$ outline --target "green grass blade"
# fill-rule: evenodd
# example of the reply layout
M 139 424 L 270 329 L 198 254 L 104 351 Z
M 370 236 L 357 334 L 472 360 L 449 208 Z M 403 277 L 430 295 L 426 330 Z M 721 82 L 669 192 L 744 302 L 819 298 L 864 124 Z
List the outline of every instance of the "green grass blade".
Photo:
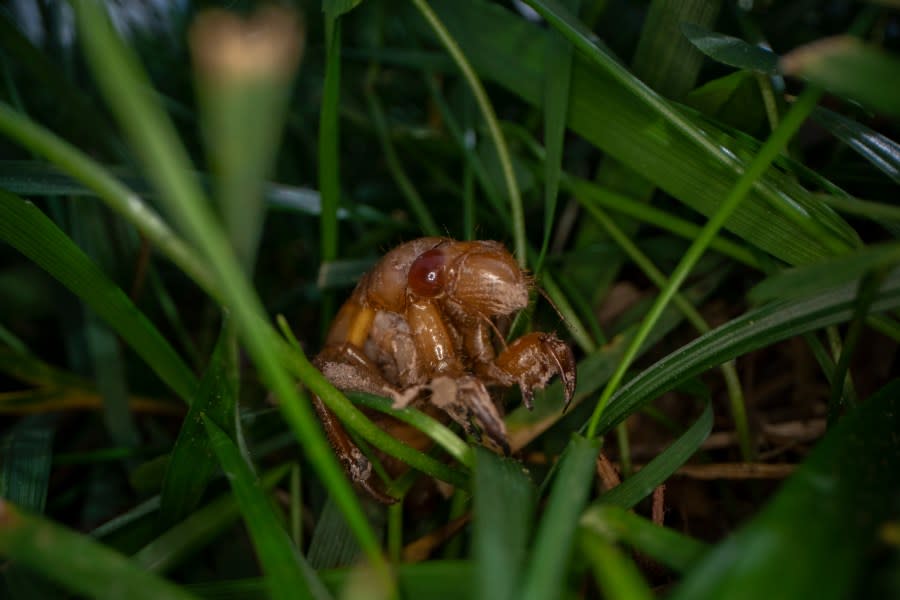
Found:
M 853 253 L 828 260 L 822 263 L 789 269 L 770 276 L 752 289 L 748 298 L 756 303 L 776 299 L 791 299 L 807 296 L 856 280 L 872 269 L 888 268 L 900 261 L 900 243 L 888 243 L 884 244 L 874 244 Z
M 259 481 L 244 459 L 239 449 L 226 433 L 206 415 L 201 416 L 213 448 L 231 485 L 234 496 L 249 532 L 261 567 L 265 575 L 270 598 L 325 598 L 329 597 L 310 567 L 303 568 L 306 560 L 297 553 L 274 511 L 270 500 L 263 490 Z
M 562 164 L 567 111 L 570 103 L 570 90 L 573 48 L 569 42 L 558 32 L 553 32 L 546 46 L 547 55 L 545 63 L 544 92 L 544 136 L 546 148 L 544 183 L 544 217 L 543 238 L 534 271 L 539 274 L 549 245 L 556 208 Z M 566 7 L 577 15 L 580 0 L 568 0 Z
M 624 542 L 640 553 L 647 556 L 673 570 L 680 573 L 684 572 L 697 563 L 710 548 L 706 544 L 670 529 L 656 524 L 620 506 L 602 503 L 593 503 L 584 513 L 579 523 L 583 531 L 605 538 L 612 542 Z
M 350 394 L 356 404 L 377 410 L 415 427 L 427 435 L 464 466 L 471 468 L 474 462 L 473 449 L 467 444 L 449 428 L 433 418 L 414 408 L 393 409 L 391 400 L 373 395 L 361 393 Z
M 45 417 L 30 417 L 21 421 L 5 436 L 0 447 L 0 461 L 2 468 L 0 475 L 0 497 L 21 507 L 37 513 L 43 512 L 46 502 L 52 459 L 52 447 L 55 428 Z
M 313 531 L 309 549 L 308 560 L 311 566 L 318 571 L 325 569 L 353 565 L 359 562 L 360 556 L 360 548 L 334 500 L 329 497 L 320 512 Z M 379 507 L 370 511 L 369 516 L 371 524 L 381 538 L 384 521 L 384 511 Z
M 646 177 L 659 187 L 702 214 L 713 215 L 746 166 L 733 157 L 745 154 L 728 135 L 709 124 L 684 124 L 684 117 L 650 91 L 642 88 L 640 98 L 634 88 L 642 84 L 624 73 L 626 85 L 581 53 L 576 53 L 573 68 L 571 104 L 568 112 L 570 128 L 600 149 Z M 476 0 L 434 0 L 433 5 L 447 27 L 483 76 L 496 82 L 535 106 L 541 103 L 541 72 L 546 36 L 541 30 L 501 8 Z M 754 186 L 747 200 L 728 221 L 727 229 L 790 264 L 807 263 L 833 253 L 832 247 L 847 247 L 843 235 L 855 236 L 844 223 L 840 239 L 820 231 L 834 214 L 812 200 L 809 193 L 774 170 L 770 170 Z M 771 207 L 779 203 L 820 232 L 815 236 L 799 230 L 795 220 L 773 216 Z M 591 44 L 589 51 L 595 54 L 599 51 Z M 579 50 L 586 40 L 579 38 Z
M 799 76 L 831 92 L 852 99 L 894 118 L 900 118 L 900 89 L 895 85 L 886 85 L 886 82 L 896 82 L 900 76 L 900 60 L 895 56 L 850 35 L 826 38 L 795 49 L 781 58 L 780 67 L 786 74 Z
M 619 485 L 613 488 L 601 496 L 598 502 L 618 505 L 625 508 L 631 508 L 643 499 L 651 494 L 655 488 L 663 482 L 694 455 L 711 431 L 713 423 L 713 415 L 711 403 L 707 401 L 700 417 L 674 442 L 664 451 L 658 455 L 634 475 L 626 479 Z
M 553 382 L 546 389 L 542 398 L 538 398 L 532 412 L 523 407 L 516 408 L 507 415 L 506 421 L 511 447 L 515 450 L 523 447 L 562 418 L 564 402 L 562 387 L 558 382 Z M 577 370 L 577 386 L 570 410 L 594 394 L 608 380 L 633 336 L 637 326 L 630 326 L 597 351 L 589 355 L 579 363 Z M 668 308 L 641 351 L 650 349 L 683 321 L 683 314 L 673 306 Z M 711 275 L 684 293 L 690 303 L 699 304 L 720 284 L 725 273 L 721 271 Z
M 210 270 L 199 255 L 174 233 L 166 222 L 161 219 L 157 213 L 107 170 L 84 153 L 0 101 L 0 130 L 32 152 L 45 157 L 54 163 L 63 171 L 97 194 L 109 207 L 130 222 L 203 288 L 214 295 Z M 71 182 L 64 180 L 55 184 L 63 187 L 62 192 L 70 192 Z M 16 161 L 10 165 L 11 169 L 19 171 L 21 164 Z M 41 189 L 33 193 L 45 194 L 47 190 Z
M 812 113 L 812 118 L 826 128 L 831 133 L 889 177 L 896 183 L 900 183 L 900 144 L 862 124 L 840 114 L 818 106 Z
M 579 518 L 587 501 L 594 479 L 596 459 L 600 449 L 600 443 L 576 435 L 571 441 L 561 459 L 547 506 L 539 524 L 525 576 L 520 585 L 518 598 L 533 600 L 555 598 L 564 586 L 564 579 L 575 541 L 575 533 Z
M 145 570 L 162 573 L 171 570 L 216 539 L 225 530 L 240 518 L 241 514 L 233 494 L 226 493 L 193 512 L 182 521 L 145 545 L 132 556 L 133 560 Z M 284 478 L 291 465 L 282 465 L 272 469 L 261 475 L 260 486 L 263 491 L 268 491 Z M 106 528 L 98 528 L 93 535 L 101 535 L 100 530 Z M 149 507 L 155 509 L 159 507 L 159 496 L 155 507 Z
M 515 598 L 515 592 L 522 575 L 535 504 L 535 488 L 520 464 L 512 459 L 502 458 L 483 448 L 477 448 L 473 486 L 473 519 L 472 552 L 475 565 L 473 597 L 494 600 L 505 600 Z
M 278 149 L 293 78 L 302 53 L 303 37 L 299 34 L 294 16 L 289 10 L 270 7 L 245 20 L 236 14 L 213 12 L 199 15 L 189 32 L 206 152 L 214 174 L 215 196 L 226 232 L 245 271 L 252 274 L 265 215 L 263 188 Z M 257 57 L 253 62 L 234 58 L 242 55 Z
M 267 321 L 261 303 L 244 274 L 222 230 L 217 225 L 196 179 L 190 176 L 190 162 L 173 125 L 162 110 L 145 91 L 150 86 L 136 57 L 118 38 L 102 8 L 89 0 L 76 2 L 77 22 L 87 58 L 119 122 L 131 140 L 169 212 L 209 261 L 223 299 L 232 312 L 238 331 L 264 382 L 279 397 L 281 410 L 326 486 L 336 498 L 367 556 L 386 583 L 390 577 L 378 544 L 362 512 L 353 490 L 316 421 L 310 406 L 299 399 L 295 384 L 284 367 L 284 356 L 275 331 Z
M 398 188 L 406 199 L 411 211 L 415 216 L 423 233 L 429 236 L 440 236 L 441 232 L 423 199 L 403 167 L 402 163 L 396 152 L 390 133 L 386 117 L 380 100 L 375 91 L 367 89 L 365 94 L 374 127 L 383 151 L 384 159 Z
M 734 67 L 771 75 L 777 73 L 778 56 L 772 52 L 762 47 L 754 45 L 737 38 L 713 32 L 692 23 L 682 23 L 681 30 L 690 42 L 702 52 L 717 62 Z
M 603 592 L 603 597 L 612 600 L 650 600 L 656 597 L 651 590 L 632 558 L 627 556 L 613 544 L 600 537 L 583 534 L 579 536 L 579 547 L 589 562 L 598 586 Z
M 637 202 L 612 190 L 573 176 L 565 175 L 563 179 L 563 186 L 574 194 L 579 201 L 587 207 L 596 204 L 603 208 L 629 216 L 648 224 L 654 225 L 688 240 L 694 240 L 701 230 L 700 226 L 648 205 Z M 759 262 L 753 254 L 744 247 L 720 235 L 711 240 L 710 248 L 737 260 L 753 268 L 760 268 Z
M 751 189 L 755 181 L 760 177 L 806 119 L 821 95 L 818 90 L 810 88 L 804 91 L 742 175 L 683 256 L 645 318 L 618 367 L 600 397 L 587 429 L 588 436 L 596 435 L 598 423 L 606 406 L 634 359 L 640 346 L 655 324 L 665 306 L 675 294 L 718 231 L 739 206 Z
M 134 305 L 123 291 L 108 279 L 67 236 L 34 205 L 12 195 L 0 191 L 0 238 L 13 246 L 57 279 L 90 307 L 111 326 L 180 398 L 189 404 L 194 400 L 199 384 L 192 372 L 160 333 Z
M 826 436 L 762 511 L 743 528 L 710 551 L 670 597 L 676 599 L 725 597 L 737 599 L 750 598 L 814 598 L 831 599 L 859 597 L 856 591 L 867 580 L 866 571 L 872 565 L 870 552 L 878 543 L 880 530 L 895 519 L 900 500 L 900 382 L 895 381 L 847 415 Z
M 849 320 L 855 311 L 856 283 L 796 300 L 776 302 L 749 312 L 703 335 L 645 370 L 620 389 L 612 398 L 598 426 L 598 431 L 602 434 L 608 431 L 641 406 L 681 383 L 715 366 L 756 349 L 799 334 Z M 869 311 L 878 312 L 895 309 L 900 305 L 900 272 L 896 271 L 887 277 Z
M 338 209 L 340 201 L 339 118 L 338 119 L 341 72 L 341 19 L 336 16 L 326 15 L 327 45 L 326 62 L 320 113 L 318 145 L 318 186 L 321 200 L 320 243 L 321 262 L 331 261 L 338 257 Z
M 43 518 L 23 511 L 11 503 L 0 499 L 0 554 L 54 581 L 66 589 L 87 597 L 115 600 L 125 597 L 141 600 L 186 600 L 195 597 L 178 587 L 141 569 L 132 561 L 86 536 L 72 531 Z
M 667 0 L 652 0 L 649 6 L 632 62 L 632 71 L 657 92 L 669 99 L 680 100 L 694 88 L 704 59 L 703 55 L 686 40 L 680 28 L 682 23 L 691 23 L 701 26 L 713 26 L 719 13 L 722 3 L 702 0 L 689 0 L 674 2 Z
M 514 243 L 514 253 L 520 266 L 525 268 L 527 245 L 522 200 L 505 137 L 500 129 L 496 114 L 481 82 L 471 65 L 469 58 L 453 35 L 445 26 L 426 0 L 413 0 L 413 3 L 420 12 L 462 73 L 475 98 L 487 126 L 491 139 L 494 144 L 509 198 L 512 232 Z
M 235 435 L 238 389 L 237 348 L 233 325 L 226 321 L 201 382 L 197 401 L 192 404 L 185 418 L 169 459 L 162 485 L 159 521 L 162 528 L 166 528 L 181 520 L 198 505 L 206 488 L 208 481 L 217 468 L 218 463 L 213 454 L 209 437 L 202 422 L 201 415 L 205 416 L 231 435 Z

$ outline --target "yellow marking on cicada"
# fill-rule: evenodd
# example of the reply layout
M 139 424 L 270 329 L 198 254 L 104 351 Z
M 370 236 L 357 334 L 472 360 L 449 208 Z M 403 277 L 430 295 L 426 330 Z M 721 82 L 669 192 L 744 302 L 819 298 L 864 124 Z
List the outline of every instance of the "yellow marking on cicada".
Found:
M 376 312 L 371 307 L 363 307 L 354 318 L 348 332 L 348 342 L 352 345 L 359 348 L 363 348 L 372 326 Z

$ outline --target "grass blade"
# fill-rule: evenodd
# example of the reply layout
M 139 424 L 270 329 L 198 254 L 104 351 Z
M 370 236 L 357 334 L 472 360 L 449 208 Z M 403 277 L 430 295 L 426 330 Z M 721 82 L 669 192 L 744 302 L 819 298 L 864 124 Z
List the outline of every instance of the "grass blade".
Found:
M 580 525 L 586 534 L 602 537 L 614 542 L 622 541 L 641 553 L 677 572 L 684 572 L 697 563 L 709 549 L 707 545 L 673 530 L 656 524 L 620 506 L 603 503 L 593 503 L 585 512 L 580 521 Z
M 230 483 L 237 504 L 243 516 L 255 548 L 260 565 L 265 574 L 267 587 L 271 598 L 325 598 L 329 597 L 312 570 L 294 548 L 287 533 L 279 521 L 267 496 L 263 491 L 259 481 L 245 461 L 238 448 L 225 432 L 206 415 L 201 416 L 213 448 Z
M 280 408 L 326 486 L 338 501 L 362 548 L 385 582 L 391 580 L 377 541 L 366 520 L 351 486 L 316 421 L 310 406 L 300 400 L 293 381 L 284 366 L 284 359 L 277 334 L 267 321 L 261 302 L 243 273 L 223 231 L 217 225 L 197 181 L 190 176 L 190 162 L 172 123 L 161 109 L 144 90 L 149 89 L 149 83 L 136 57 L 119 39 L 101 6 L 89 0 L 80 0 L 76 5 L 77 24 L 88 61 L 119 121 L 142 158 L 145 167 L 167 209 L 208 260 L 224 302 L 232 312 L 238 331 L 264 382 L 281 399 Z M 298 352 L 290 352 L 302 360 L 306 359 Z M 308 376 L 316 377 L 311 367 Z M 339 400 L 349 404 L 342 395 Z
M 19 422 L 4 438 L 0 447 L 0 461 L 2 461 L 2 473 L 0 473 L 0 497 L 23 508 L 38 513 L 43 512 L 46 503 L 52 458 L 52 446 L 55 428 L 45 417 L 30 417 Z
M 900 260 L 900 243 L 887 243 L 885 244 L 874 244 L 853 253 L 830 259 L 822 263 L 789 269 L 773 275 L 764 280 L 751 290 L 749 297 L 754 303 L 777 299 L 792 299 L 812 295 L 857 279 L 872 269 L 889 268 Z
M 900 144 L 860 123 L 840 114 L 818 106 L 812 113 L 812 118 L 818 122 L 836 137 L 842 141 L 890 178 L 896 183 L 900 183 Z
M 558 591 L 564 587 L 563 581 L 575 541 L 575 533 L 579 518 L 587 501 L 594 478 L 596 458 L 600 449 L 600 443 L 576 435 L 569 444 L 560 462 L 559 467 L 546 509 L 539 524 L 525 576 L 519 589 L 521 598 L 532 600 L 558 597 Z
M 546 149 L 544 184 L 544 218 L 543 237 L 534 272 L 539 273 L 548 248 L 555 214 L 562 166 L 565 129 L 569 104 L 573 49 L 570 43 L 558 32 L 553 32 L 546 46 L 547 54 L 545 66 L 544 91 L 544 134 Z M 568 0 L 566 7 L 577 15 L 580 0 Z
M 0 554 L 30 568 L 73 592 L 95 598 L 115 600 L 125 597 L 141 600 L 187 600 L 195 597 L 178 587 L 154 575 L 144 571 L 125 557 L 96 542 L 86 535 L 81 535 L 43 518 L 24 511 L 0 498 Z
M 500 457 L 488 450 L 478 447 L 476 451 L 476 457 L 473 486 L 473 523 L 472 554 L 475 564 L 473 597 L 494 600 L 505 600 L 515 598 L 515 592 L 522 573 L 533 514 L 535 498 L 535 489 L 522 467 L 517 461 Z
M 193 512 L 178 524 L 148 543 L 133 555 L 133 560 L 143 568 L 149 571 L 162 573 L 173 569 L 214 540 L 229 526 L 239 519 L 241 515 L 233 494 L 227 493 L 213 500 L 201 508 Z M 267 492 L 283 479 L 291 465 L 281 465 L 270 470 L 260 476 L 260 487 Z M 159 508 L 159 497 L 155 497 L 157 501 L 153 509 Z M 95 537 L 101 535 L 99 529 L 94 532 Z
M 185 418 L 169 459 L 162 485 L 159 521 L 162 528 L 166 528 L 179 521 L 195 508 L 200 501 L 210 478 L 219 465 L 213 454 L 210 440 L 205 430 L 201 416 L 204 415 L 234 437 L 237 418 L 238 377 L 237 366 L 237 346 L 233 327 L 226 321 L 201 382 L 198 400 L 194 402 Z
M 713 423 L 713 415 L 711 403 L 707 400 L 704 410 L 695 423 L 664 451 L 653 459 L 638 472 L 601 496 L 598 503 L 619 505 L 624 508 L 631 508 L 643 499 L 651 494 L 656 487 L 662 483 L 694 455 L 711 431 Z
M 777 73 L 778 56 L 771 51 L 737 38 L 713 32 L 692 23 L 681 23 L 681 30 L 690 42 L 702 52 L 717 62 L 737 68 L 755 71 L 760 73 L 772 75 Z
M 651 600 L 655 597 L 632 558 L 627 556 L 611 543 L 599 537 L 582 534 L 579 539 L 579 546 L 591 565 L 597 584 L 603 592 L 603 597 L 612 600 Z
M 605 433 L 645 403 L 659 396 L 664 392 L 712 367 L 756 349 L 799 334 L 849 320 L 854 315 L 857 284 L 855 283 L 797 300 L 776 302 L 749 312 L 703 335 L 645 370 L 625 385 L 612 397 L 608 409 L 600 420 L 598 432 Z M 894 309 L 900 306 L 900 272 L 896 271 L 887 277 L 870 308 L 871 313 Z
M 194 400 L 198 386 L 195 376 L 161 334 L 134 305 L 124 292 L 109 280 L 103 272 L 51 221 L 35 205 L 0 190 L 0 237 L 24 254 L 68 288 L 112 327 L 179 397 L 189 404 Z
M 900 89 L 894 85 L 884 85 L 900 78 L 900 60 L 895 56 L 848 35 L 822 39 L 795 49 L 781 58 L 780 67 L 786 74 L 800 76 L 817 85 L 839 95 L 852 99 L 894 118 L 900 118 Z
M 733 157 L 746 154 L 724 131 L 712 129 L 711 125 L 684 124 L 684 118 L 651 92 L 642 88 L 639 98 L 633 87 L 642 85 L 622 70 L 627 86 L 579 52 L 575 52 L 571 104 L 568 112 L 570 128 L 597 147 L 646 177 L 659 187 L 702 214 L 713 215 L 746 166 Z M 535 106 L 541 103 L 541 72 L 546 36 L 541 30 L 501 8 L 476 0 L 434 0 L 433 5 L 447 27 L 483 76 L 496 82 Z M 856 236 L 845 223 L 841 228 L 842 236 L 838 239 L 831 233 L 812 235 L 799 230 L 793 219 L 772 216 L 772 206 L 778 203 L 815 223 L 808 226 L 821 230 L 834 214 L 811 199 L 810 194 L 771 168 L 754 186 L 749 197 L 728 221 L 726 228 L 789 264 L 806 263 L 834 253 L 831 246 L 847 248 L 843 235 Z M 597 55 L 598 49 L 591 43 L 588 51 Z M 586 39 L 579 38 L 578 49 L 582 49 Z M 681 126 L 669 121 L 677 118 Z M 706 140 L 698 145 L 697 137 Z
M 415 5 L 446 49 L 465 78 L 474 96 L 487 126 L 499 160 L 510 203 L 511 225 L 514 244 L 514 253 L 519 264 L 523 269 L 526 265 L 526 254 L 527 248 L 522 200 L 505 137 L 500 130 L 496 114 L 481 82 L 471 65 L 467 56 L 463 51 L 451 32 L 447 30 L 441 19 L 432 9 L 426 0 L 412 0 Z

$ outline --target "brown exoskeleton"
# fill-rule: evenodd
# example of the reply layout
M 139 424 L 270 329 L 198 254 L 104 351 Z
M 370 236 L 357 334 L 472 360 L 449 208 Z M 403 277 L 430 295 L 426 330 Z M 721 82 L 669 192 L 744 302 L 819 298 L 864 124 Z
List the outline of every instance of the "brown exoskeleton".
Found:
M 510 317 L 527 306 L 531 282 L 502 244 L 492 241 L 461 242 L 446 238 L 428 237 L 407 242 L 390 251 L 362 278 L 332 324 L 324 346 L 314 363 L 341 390 L 367 392 L 392 398 L 397 408 L 417 402 L 438 417 L 437 407 L 479 440 L 483 430 L 491 442 L 508 452 L 504 421 L 486 387 L 519 385 L 525 406 L 532 408 L 533 389 L 542 387 L 557 373 L 562 379 L 567 403 L 573 396 L 576 378 L 574 357 L 569 347 L 554 334 L 535 332 L 520 337 L 496 354 L 494 342 L 504 344 L 497 328 L 497 320 Z M 318 397 L 315 404 L 333 446 L 354 482 L 380 501 L 394 501 L 373 486 L 371 465 Z

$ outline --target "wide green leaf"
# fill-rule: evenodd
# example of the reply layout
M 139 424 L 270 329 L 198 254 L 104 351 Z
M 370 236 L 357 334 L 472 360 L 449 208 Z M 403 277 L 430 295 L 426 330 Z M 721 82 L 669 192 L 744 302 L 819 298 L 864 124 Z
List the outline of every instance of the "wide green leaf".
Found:
M 879 532 L 892 523 L 895 527 L 900 502 L 900 381 L 894 381 L 848 414 L 826 436 L 758 516 L 708 553 L 671 596 L 675 600 L 701 598 L 809 598 L 832 599 L 859 597 L 867 578 L 865 572 L 873 566 L 873 553 L 885 543 Z
M 712 215 L 746 166 L 737 157 L 745 154 L 726 132 L 713 130 L 709 124 L 684 123 L 685 117 L 633 77 L 618 71 L 615 76 L 580 53 L 576 53 L 572 73 L 572 91 L 568 115 L 568 127 L 603 151 L 645 176 L 658 186 L 702 214 Z M 477 0 L 435 0 L 434 8 L 481 75 L 498 83 L 535 106 L 541 103 L 541 75 L 547 35 L 534 25 L 497 6 Z M 814 227 L 833 231 L 834 213 L 811 199 L 810 194 L 774 169 L 770 169 L 727 223 L 726 228 L 784 261 L 793 264 L 807 263 L 832 253 L 828 243 L 797 228 L 793 220 L 774 215 L 770 205 L 777 201 Z M 844 222 L 831 244 L 846 246 L 855 235 Z M 600 49 L 581 31 L 582 38 L 598 54 Z M 605 61 L 610 65 L 619 63 L 607 55 Z M 709 140 L 716 140 L 713 151 Z

